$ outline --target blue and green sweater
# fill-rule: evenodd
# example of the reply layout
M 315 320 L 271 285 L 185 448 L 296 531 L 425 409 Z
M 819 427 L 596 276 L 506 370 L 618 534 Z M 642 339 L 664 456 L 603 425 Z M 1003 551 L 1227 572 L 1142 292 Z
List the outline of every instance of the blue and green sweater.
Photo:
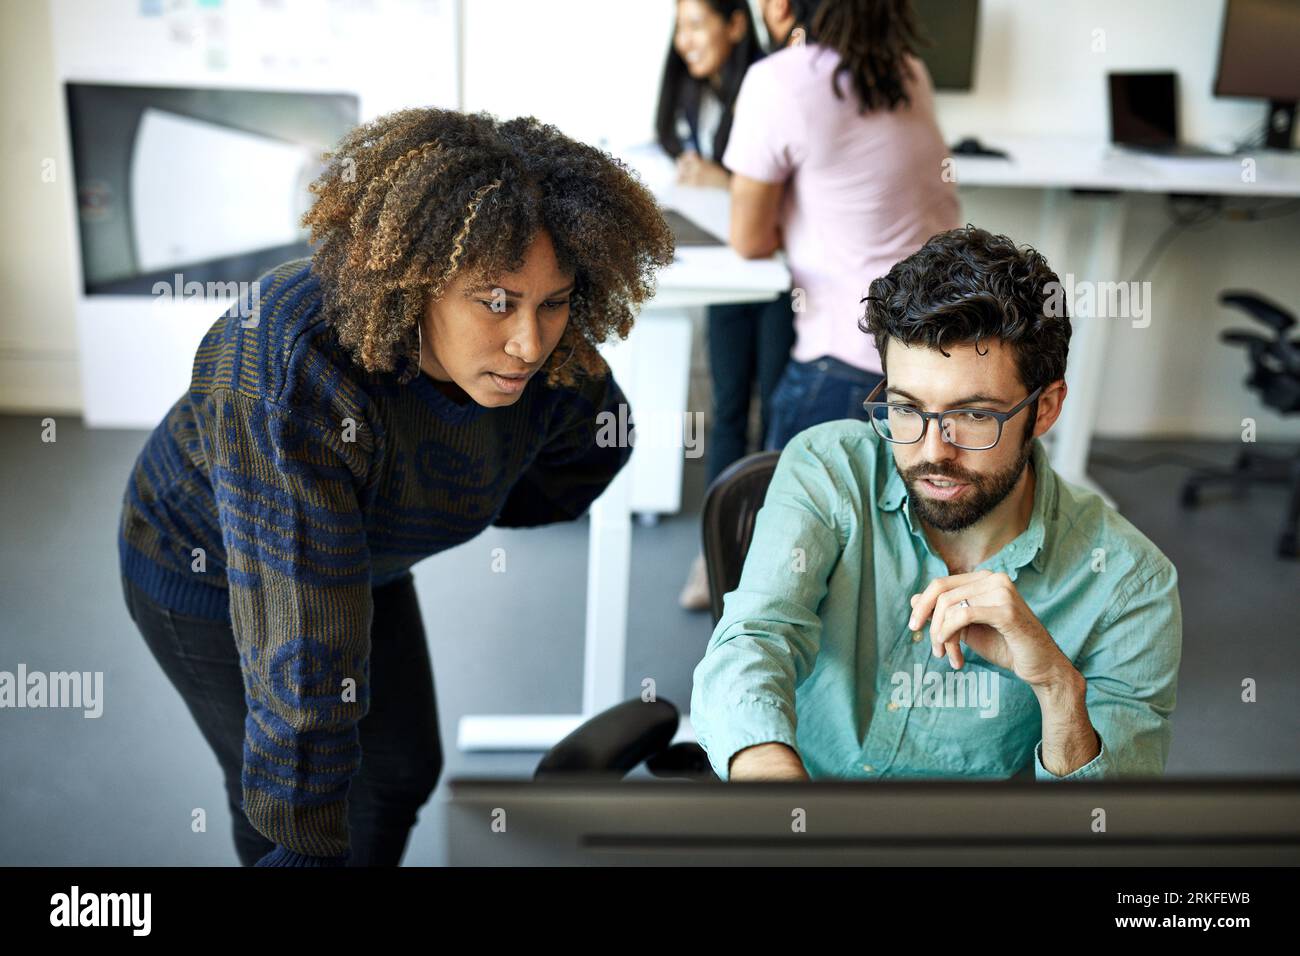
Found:
M 625 464 L 632 449 L 597 442 L 598 415 L 627 401 L 611 374 L 583 378 L 572 388 L 549 388 L 539 372 L 514 404 L 495 408 L 453 401 L 422 372 L 405 385 L 397 380 L 410 359 L 403 357 L 392 373 L 368 373 L 354 362 L 320 314 L 322 287 L 307 258 L 285 263 L 259 278 L 260 310 L 255 324 L 234 307 L 208 330 L 195 354 L 190 386 L 154 430 L 138 457 L 124 495 L 118 542 L 122 572 L 153 599 L 171 611 L 230 623 L 244 672 L 248 707 L 242 773 L 244 809 L 251 823 L 278 847 L 258 865 L 329 865 L 349 855 L 345 794 L 361 760 L 357 723 L 369 710 L 368 668 L 373 588 L 402 577 L 417 561 L 472 539 L 489 526 L 524 527 L 579 519 Z M 355 703 L 342 693 L 348 678 L 356 681 Z

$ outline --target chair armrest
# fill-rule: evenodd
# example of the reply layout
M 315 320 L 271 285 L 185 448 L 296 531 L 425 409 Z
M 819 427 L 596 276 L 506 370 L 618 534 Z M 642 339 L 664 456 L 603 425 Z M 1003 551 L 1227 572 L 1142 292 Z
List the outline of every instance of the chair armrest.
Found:
M 647 758 L 666 749 L 677 731 L 679 720 L 678 709 L 666 700 L 645 701 L 634 699 L 614 706 L 589 719 L 549 750 L 538 765 L 533 779 L 541 779 L 563 774 L 590 772 L 625 774 Z
M 1238 291 L 1229 291 L 1221 294 L 1220 299 L 1221 303 L 1242 309 L 1254 318 L 1281 334 L 1296 323 L 1296 317 L 1285 310 L 1255 294 Z

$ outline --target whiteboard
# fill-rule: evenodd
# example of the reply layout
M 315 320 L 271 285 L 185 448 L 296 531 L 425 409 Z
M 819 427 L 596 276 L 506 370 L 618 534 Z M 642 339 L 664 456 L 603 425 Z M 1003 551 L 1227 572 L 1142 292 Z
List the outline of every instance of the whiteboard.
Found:
M 429 106 L 461 108 L 461 0 L 51 0 L 51 27 L 57 80 L 146 86 L 354 93 L 358 96 L 362 123 L 397 109 Z M 65 282 L 78 290 L 76 306 L 84 416 L 87 426 L 153 428 L 188 384 L 196 344 L 227 306 L 217 302 L 159 302 L 146 296 L 86 296 L 81 291 L 76 199 L 69 184 L 66 230 L 73 256 Z M 291 151 L 159 110 L 149 118 L 134 174 L 153 177 L 152 185 L 183 200 L 192 228 L 179 230 L 165 218 L 164 202 L 155 198 L 133 211 L 151 223 L 140 238 L 147 262 L 177 261 L 177 246 L 199 255 L 224 252 L 221 235 L 192 227 L 214 201 L 254 206 L 263 185 L 299 176 L 302 163 Z M 167 157 L 154 147 L 163 132 L 189 152 L 212 149 L 233 160 L 212 164 L 212 182 L 202 191 L 168 177 Z M 272 241 L 301 210 L 263 209 L 258 223 Z M 255 156 L 259 175 L 232 183 L 229 176 Z

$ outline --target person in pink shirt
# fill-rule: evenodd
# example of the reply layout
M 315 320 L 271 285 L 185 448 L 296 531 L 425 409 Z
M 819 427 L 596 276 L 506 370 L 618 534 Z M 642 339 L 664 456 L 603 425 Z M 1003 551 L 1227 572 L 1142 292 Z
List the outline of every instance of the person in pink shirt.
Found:
M 732 173 L 731 243 L 743 257 L 766 257 L 783 248 L 793 277 L 792 304 L 796 337 L 790 360 L 774 392 L 765 447 L 777 450 L 802 430 L 827 420 L 866 416 L 861 404 L 883 376 L 874 340 L 858 326 L 869 283 L 922 246 L 930 236 L 961 226 L 958 197 L 945 163 L 949 153 L 936 122 L 932 81 L 915 51 L 919 38 L 909 0 L 762 0 L 762 13 L 771 36 L 785 47 L 750 66 L 741 87 L 723 163 Z

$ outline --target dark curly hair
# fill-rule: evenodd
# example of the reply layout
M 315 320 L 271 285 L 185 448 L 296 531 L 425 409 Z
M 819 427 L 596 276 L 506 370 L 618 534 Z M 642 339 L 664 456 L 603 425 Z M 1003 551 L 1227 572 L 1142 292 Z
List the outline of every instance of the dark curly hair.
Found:
M 1071 326 L 1067 310 L 1052 292 L 1061 288 L 1058 277 L 1040 253 L 1028 246 L 1019 247 L 1009 238 L 969 225 L 932 236 L 920 250 L 895 264 L 887 274 L 872 281 L 864 301 L 867 309 L 858 324 L 862 331 L 873 335 L 884 368 L 889 340 L 938 349 L 946 356 L 945 345 L 973 342 L 978 350 L 980 341 L 995 337 L 1013 347 L 1021 380 L 1029 392 L 1065 376 Z
M 844 98 L 839 83 L 841 74 L 848 74 L 859 103 L 860 114 L 883 106 L 892 111 L 899 103 L 910 104 L 904 81 L 910 74 L 904 54 L 916 54 L 918 46 L 926 42 L 919 32 L 910 0 L 793 0 L 791 7 L 797 25 L 805 28 L 806 42 L 828 47 L 840 55 L 840 63 L 831 76 L 831 90 L 838 100 Z
M 655 271 L 673 260 L 674 239 L 654 197 L 625 163 L 529 116 L 502 122 L 489 114 L 419 107 L 393 112 L 353 129 L 325 158 L 329 165 L 309 189 L 318 196 L 301 223 L 311 228 L 312 270 L 322 280 L 324 315 L 356 362 L 368 371 L 392 371 L 402 351 L 411 358 L 402 382 L 419 375 L 417 325 L 430 298 L 438 298 L 455 275 L 486 281 L 521 268 L 528 246 L 540 229 L 550 235 L 560 267 L 576 277 L 565 334 L 544 367 L 548 386 L 573 385 L 579 371 L 601 378 L 608 368 L 596 347 L 612 334 L 626 338 L 637 307 L 653 295 Z

